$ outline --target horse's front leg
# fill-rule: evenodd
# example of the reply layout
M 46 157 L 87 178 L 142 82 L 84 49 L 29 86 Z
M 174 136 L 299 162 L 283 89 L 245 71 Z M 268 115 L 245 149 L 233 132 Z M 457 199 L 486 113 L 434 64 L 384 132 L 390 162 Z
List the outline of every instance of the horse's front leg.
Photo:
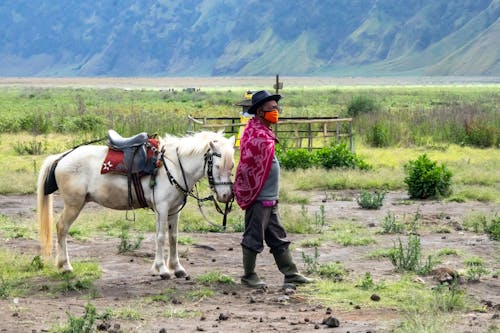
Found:
M 166 236 L 167 213 L 160 213 L 167 210 L 158 211 L 158 209 L 155 213 L 156 217 L 156 237 L 155 242 L 156 246 L 155 251 L 155 257 L 151 271 L 159 273 L 162 279 L 170 279 L 171 273 L 167 268 L 164 258 L 165 256 L 164 252 Z
M 184 268 L 180 263 L 179 260 L 177 247 L 178 243 L 178 228 L 179 212 L 168 217 L 169 246 L 168 260 L 168 266 L 169 270 L 174 272 L 174 273 L 177 278 L 186 277 L 187 275 Z

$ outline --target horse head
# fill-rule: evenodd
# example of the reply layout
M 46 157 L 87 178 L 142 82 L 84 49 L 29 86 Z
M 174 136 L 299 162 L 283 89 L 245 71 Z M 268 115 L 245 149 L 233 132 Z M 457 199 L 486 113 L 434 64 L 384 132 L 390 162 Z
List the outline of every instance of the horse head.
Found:
M 205 163 L 207 175 L 211 189 L 216 195 L 217 200 L 220 202 L 228 202 L 233 199 L 233 192 L 232 171 L 234 167 L 234 150 L 235 138 L 233 135 L 229 140 L 221 135 L 218 139 L 210 141 L 210 148 L 205 155 Z

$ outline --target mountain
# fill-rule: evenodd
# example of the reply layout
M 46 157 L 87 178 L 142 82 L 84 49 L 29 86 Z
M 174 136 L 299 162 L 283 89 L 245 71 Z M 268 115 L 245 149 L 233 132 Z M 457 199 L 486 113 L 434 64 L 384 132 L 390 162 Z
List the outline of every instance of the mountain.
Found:
M 286 75 L 337 75 L 341 76 L 416 75 L 500 76 L 500 0 L 312 0 L 306 1 L 288 0 L 248 1 L 228 0 L 103 0 L 87 1 L 65 0 L 3 0 L 0 4 L 0 76 L 253 76 L 281 74 Z

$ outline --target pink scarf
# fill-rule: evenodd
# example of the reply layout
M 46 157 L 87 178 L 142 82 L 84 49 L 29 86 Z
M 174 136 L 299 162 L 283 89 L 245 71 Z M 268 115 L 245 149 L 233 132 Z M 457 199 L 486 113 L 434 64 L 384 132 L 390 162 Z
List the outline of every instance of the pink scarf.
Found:
M 249 121 L 240 140 L 240 160 L 237 167 L 233 191 L 237 202 L 241 209 L 246 210 L 252 204 L 259 194 L 270 172 L 274 153 L 274 145 L 277 139 L 271 129 L 266 126 L 257 118 L 252 118 Z

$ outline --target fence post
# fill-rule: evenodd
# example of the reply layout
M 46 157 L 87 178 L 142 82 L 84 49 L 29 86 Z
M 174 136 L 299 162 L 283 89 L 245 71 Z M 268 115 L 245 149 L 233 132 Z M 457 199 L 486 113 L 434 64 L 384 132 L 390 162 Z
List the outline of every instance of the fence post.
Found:
M 352 118 L 350 122 L 349 120 L 349 133 L 350 145 L 350 149 L 351 153 L 354 153 L 354 146 L 352 130 Z

